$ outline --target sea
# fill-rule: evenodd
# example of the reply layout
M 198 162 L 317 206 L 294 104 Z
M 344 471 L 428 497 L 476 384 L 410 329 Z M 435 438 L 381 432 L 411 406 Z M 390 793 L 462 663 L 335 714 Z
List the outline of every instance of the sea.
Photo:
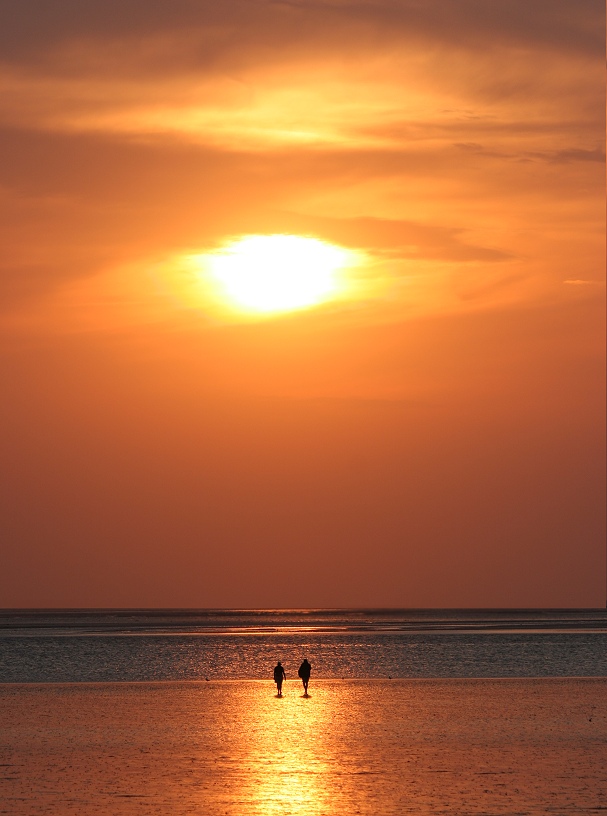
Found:
M 273 667 L 280 659 L 288 677 L 294 677 L 304 656 L 312 663 L 312 677 L 338 680 L 428 678 L 526 678 L 607 677 L 607 609 L 550 610 L 326 609 L 262 610 L 175 610 L 122 609 L 118 610 L 0 610 L 0 683 L 90 683 L 172 681 L 271 680 Z

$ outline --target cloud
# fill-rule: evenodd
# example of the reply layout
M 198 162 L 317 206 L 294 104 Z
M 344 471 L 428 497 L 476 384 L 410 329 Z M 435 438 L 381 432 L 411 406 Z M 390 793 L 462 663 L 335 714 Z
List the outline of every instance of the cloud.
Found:
M 568 164 L 576 162 L 588 162 L 605 163 L 605 151 L 601 148 L 591 149 L 573 148 L 551 151 L 531 151 L 512 153 L 487 149 L 482 144 L 471 142 L 466 143 L 456 143 L 452 145 L 459 150 L 481 157 L 504 159 L 519 161 L 541 161 L 556 164 Z
M 466 243 L 463 229 L 423 224 L 410 221 L 363 217 L 353 218 L 335 218 L 304 215 L 293 213 L 277 213 L 276 218 L 276 228 L 285 231 L 314 234 L 326 240 L 347 246 L 375 251 L 400 258 L 436 258 L 458 262 L 473 261 L 496 262 L 512 259 L 512 254 L 499 249 L 484 247 Z
M 602 160 L 602 7 L 592 0 L 547 0 L 486 3 L 479 0 L 400 0 L 396 2 L 234 2 L 75 0 L 16 2 L 0 0 L 0 149 L 8 159 L 0 168 L 1 237 L 10 261 L 2 271 L 7 302 L 19 303 L 104 270 L 125 269 L 216 246 L 231 234 L 300 231 L 366 250 L 389 277 L 431 279 L 457 299 L 479 303 L 539 280 L 535 296 L 565 279 L 582 242 L 579 278 L 592 277 L 595 238 L 590 226 L 603 188 L 597 166 Z
M 605 151 L 601 148 L 597 148 L 593 150 L 588 150 L 576 148 L 568 148 L 570 149 L 560 150 L 546 156 L 547 160 L 557 163 L 584 162 L 592 162 L 605 163 Z
M 44 0 L 2 0 L 0 7 L 0 46 L 5 62 L 32 64 L 55 61 L 62 50 L 75 43 L 100 44 L 131 42 L 150 70 L 153 61 L 145 59 L 146 42 L 166 43 L 166 49 L 158 49 L 157 71 L 162 72 L 175 66 L 197 68 L 208 66 L 227 56 L 264 52 L 269 60 L 273 52 L 282 61 L 288 52 L 313 48 L 317 54 L 363 48 L 383 49 L 399 41 L 489 51 L 500 45 L 573 52 L 598 57 L 603 53 L 604 6 L 596 0 L 511 0 L 507 3 L 487 3 L 483 0 L 347 0 L 335 2 L 287 2 L 239 0 L 212 1 L 176 0 L 168 4 L 159 0 L 58 0 L 50 4 Z M 123 62 L 132 62 L 133 49 L 124 49 Z M 111 67 L 113 54 L 110 49 L 108 63 Z
M 438 149 L 450 143 L 483 143 L 485 153 L 545 152 L 556 161 L 581 160 L 602 138 L 602 23 L 603 10 L 594 0 L 487 3 L 476 0 L 406 0 L 402 2 L 199 2 L 180 0 L 170 4 L 129 0 L 59 0 L 52 4 L 37 0 L 25 4 L 4 0 L 0 4 L 0 120 L 9 126 L 58 131 L 111 133 L 120 138 L 158 136 L 180 138 L 233 151 L 311 147 L 346 149 L 412 149 L 424 143 Z M 526 145 L 506 143 L 524 137 Z M 538 143 L 550 133 L 551 145 Z
M 595 280 L 573 279 L 568 279 L 563 281 L 563 284 L 567 285 L 578 286 L 604 286 L 604 282 Z

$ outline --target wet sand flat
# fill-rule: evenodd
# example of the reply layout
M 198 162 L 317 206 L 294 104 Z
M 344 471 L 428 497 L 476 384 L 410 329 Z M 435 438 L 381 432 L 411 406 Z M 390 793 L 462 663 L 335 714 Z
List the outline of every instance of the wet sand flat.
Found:
M 313 676 L 308 700 L 303 698 L 301 684 L 287 680 L 284 697 L 277 700 L 272 682 L 248 681 L 0 686 L 0 813 L 27 816 L 36 814 L 71 815 L 192 814 L 219 815 L 322 814 L 587 814 L 607 812 L 607 679 L 409 680 L 315 680 Z

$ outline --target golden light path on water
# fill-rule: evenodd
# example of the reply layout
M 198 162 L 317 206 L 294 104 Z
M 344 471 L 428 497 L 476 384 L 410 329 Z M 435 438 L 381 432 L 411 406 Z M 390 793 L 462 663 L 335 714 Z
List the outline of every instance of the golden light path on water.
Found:
M 230 240 L 215 250 L 187 256 L 185 260 L 193 287 L 187 296 L 190 300 L 198 298 L 216 311 L 233 312 L 252 317 L 264 317 L 311 308 L 330 301 L 352 297 L 355 288 L 351 273 L 363 261 L 362 253 L 331 244 L 314 237 L 288 234 L 246 235 Z
M 335 793 L 330 782 L 334 754 L 326 740 L 337 708 L 327 695 L 318 692 L 308 698 L 304 698 L 299 681 L 285 683 L 287 689 L 283 698 L 258 695 L 248 713 L 250 719 L 248 760 L 256 770 L 248 778 L 240 793 L 244 801 L 255 803 L 254 810 L 260 816 L 277 816 L 288 811 L 294 816 L 303 816 L 308 813 L 331 813 Z

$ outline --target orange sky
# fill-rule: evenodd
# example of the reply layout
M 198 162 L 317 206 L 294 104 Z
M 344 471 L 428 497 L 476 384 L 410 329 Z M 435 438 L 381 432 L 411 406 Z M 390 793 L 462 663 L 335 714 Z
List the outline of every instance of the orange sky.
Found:
M 0 8 L 0 325 L 3 392 L 0 440 L 4 464 L 0 606 L 602 606 L 605 602 L 604 456 L 604 5 L 596 0 L 373 0 L 211 1 L 9 0 Z M 221 302 L 198 267 L 244 235 L 312 236 L 356 257 L 344 286 L 315 306 L 272 314 L 245 313 Z

